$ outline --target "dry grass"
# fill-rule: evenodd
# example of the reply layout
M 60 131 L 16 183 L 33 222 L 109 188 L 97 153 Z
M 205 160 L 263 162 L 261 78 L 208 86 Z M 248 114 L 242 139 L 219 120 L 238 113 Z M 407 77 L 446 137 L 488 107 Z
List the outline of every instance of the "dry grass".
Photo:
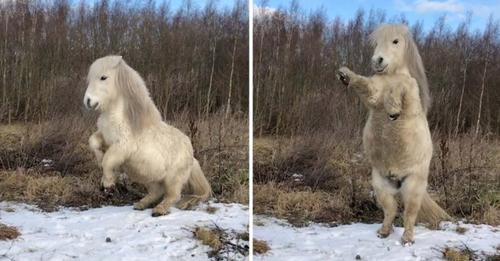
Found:
M 308 221 L 346 223 L 358 221 L 369 222 L 381 222 L 383 213 L 377 206 L 370 183 L 370 168 L 363 156 L 360 138 L 356 134 L 337 136 L 330 133 L 312 133 L 307 136 L 254 138 L 254 204 L 255 212 L 259 214 L 267 214 L 286 219 L 296 225 L 305 225 Z M 498 225 L 500 221 L 500 175 L 498 175 L 500 168 L 500 142 L 493 137 L 483 136 L 477 139 L 467 133 L 457 137 L 434 137 L 435 150 L 430 173 L 429 190 L 438 203 L 442 206 L 454 217 L 465 218 L 472 222 Z
M 293 189 L 282 183 L 278 184 L 272 182 L 262 185 L 254 185 L 254 212 L 257 214 L 266 214 L 281 218 L 286 219 L 292 224 L 296 226 L 306 226 L 310 221 L 319 222 L 331 222 L 342 221 L 346 222 L 351 215 L 349 207 L 344 204 L 343 199 L 334 197 L 334 196 L 323 191 L 318 191 L 314 192 L 307 188 L 297 189 Z
M 253 248 L 255 253 L 259 254 L 263 254 L 267 252 L 271 249 L 267 243 L 267 242 L 263 240 L 253 239 Z
M 216 229 L 209 229 L 205 228 L 197 227 L 194 232 L 195 238 L 201 241 L 203 244 L 209 246 L 216 254 L 223 246 L 223 244 L 221 240 L 221 236 L 222 236 L 220 231 Z
M 465 250 L 455 249 L 450 248 L 446 248 L 443 253 L 443 256 L 445 260 L 450 261 L 467 261 L 472 260 L 472 255 L 469 251 Z
M 39 124 L 0 125 L 0 200 L 18 201 L 34 204 L 49 212 L 60 206 L 68 206 L 85 208 L 106 205 L 117 205 L 130 204 L 138 200 L 146 192 L 141 185 L 130 183 L 126 178 L 122 179 L 115 193 L 111 196 L 100 191 L 100 180 L 102 173 L 95 163 L 94 158 L 87 145 L 87 140 L 95 126 L 95 118 L 67 117 Z M 221 114 L 215 114 L 206 120 L 191 121 L 182 113 L 172 119 L 173 124 L 192 137 L 196 155 L 215 192 L 215 197 L 221 202 L 231 202 L 248 203 L 248 155 L 246 119 L 233 116 L 225 120 Z
M 12 240 L 20 236 L 21 234 L 17 229 L 16 227 L 9 226 L 0 223 L 0 240 Z
M 248 256 L 248 239 L 249 241 L 248 233 L 246 232 L 240 234 L 236 234 L 232 232 L 222 230 L 221 228 L 215 225 L 215 227 L 206 228 L 198 227 L 193 231 L 194 237 L 200 241 L 205 245 L 209 246 L 212 250 L 208 254 L 209 257 L 214 260 L 233 260 L 232 256 L 237 253 L 238 253 L 244 256 Z

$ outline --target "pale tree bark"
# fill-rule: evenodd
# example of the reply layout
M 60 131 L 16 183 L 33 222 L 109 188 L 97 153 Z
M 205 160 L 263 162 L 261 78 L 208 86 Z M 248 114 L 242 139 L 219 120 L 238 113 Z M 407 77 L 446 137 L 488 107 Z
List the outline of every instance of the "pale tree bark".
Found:
M 212 50 L 212 60 L 210 77 L 208 91 L 207 95 L 206 108 L 205 113 L 207 117 L 209 113 L 211 101 L 211 95 L 213 80 L 215 64 L 215 56 L 217 44 L 217 38 L 215 38 Z
M 460 122 L 461 113 L 462 109 L 464 93 L 465 91 L 466 81 L 467 69 L 468 63 L 468 59 L 466 56 L 464 66 L 463 77 L 461 93 L 459 104 L 458 112 L 457 113 L 455 131 L 455 136 L 459 135 L 458 134 Z
M 478 135 L 480 126 L 481 115 L 483 100 L 484 93 L 485 87 L 485 82 L 488 65 L 489 59 L 489 51 L 490 47 L 488 42 L 487 46 L 485 59 L 485 63 L 483 71 L 482 78 L 481 90 L 478 108 L 478 114 L 476 123 L 475 134 L 475 138 Z
M 229 118 L 228 117 L 231 111 L 231 103 L 233 84 L 233 80 L 235 61 L 237 41 L 237 38 L 234 39 L 234 40 L 232 56 L 231 69 L 229 83 L 229 88 L 228 92 L 227 105 L 226 109 L 225 118 Z

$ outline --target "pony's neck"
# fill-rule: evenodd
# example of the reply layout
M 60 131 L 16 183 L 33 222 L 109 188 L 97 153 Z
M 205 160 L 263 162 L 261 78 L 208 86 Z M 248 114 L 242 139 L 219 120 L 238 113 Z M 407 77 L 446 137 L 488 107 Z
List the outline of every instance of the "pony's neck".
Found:
M 127 126 L 128 129 L 132 129 L 131 128 L 128 123 L 125 116 L 125 104 L 123 100 L 119 99 L 110 104 L 102 113 L 102 117 L 103 116 L 109 120 L 114 123 L 118 123 L 121 127 Z
M 410 72 L 407 66 L 400 66 L 394 70 L 395 74 L 404 74 L 410 76 L 411 76 Z

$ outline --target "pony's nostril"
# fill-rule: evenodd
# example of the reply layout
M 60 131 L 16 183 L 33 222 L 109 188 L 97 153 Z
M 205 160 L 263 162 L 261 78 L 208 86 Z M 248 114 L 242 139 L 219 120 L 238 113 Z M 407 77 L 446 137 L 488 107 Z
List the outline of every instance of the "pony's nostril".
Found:
M 87 98 L 86 101 L 87 108 L 91 108 L 92 107 L 90 103 L 90 98 Z
M 380 65 L 383 61 L 383 57 L 379 57 L 377 61 L 378 61 L 378 62 Z

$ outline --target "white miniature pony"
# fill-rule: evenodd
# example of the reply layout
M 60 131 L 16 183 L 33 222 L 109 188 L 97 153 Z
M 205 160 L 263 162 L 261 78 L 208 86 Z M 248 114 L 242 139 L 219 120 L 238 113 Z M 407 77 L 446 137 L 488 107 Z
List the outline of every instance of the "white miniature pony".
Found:
M 392 224 L 397 212 L 397 203 L 394 196 L 400 192 L 404 205 L 404 233 L 402 237 L 403 245 L 413 244 L 413 231 L 417 216 L 421 219 L 435 225 L 441 220 L 450 219 L 449 215 L 434 202 L 426 191 L 430 163 L 433 150 L 430 132 L 426 116 L 430 103 L 428 85 L 422 61 L 412 37 L 407 27 L 403 25 L 382 25 L 372 33 L 371 40 L 375 48 L 372 60 L 372 67 L 376 74 L 371 77 L 366 77 L 355 74 L 346 67 L 339 68 L 338 76 L 342 82 L 355 90 L 362 101 L 369 110 L 369 116 L 363 132 L 363 142 L 365 153 L 372 166 L 372 183 L 378 203 L 382 206 L 384 213 L 384 220 L 382 228 L 378 231 L 379 237 L 386 237 L 393 231 Z
M 103 168 L 102 186 L 106 189 L 112 188 L 116 182 L 117 176 L 114 172 L 123 171 L 133 181 L 143 184 L 147 187 L 148 194 L 138 202 L 134 204 L 134 209 L 142 210 L 157 204 L 152 213 L 153 216 L 165 215 L 173 204 L 177 203 L 179 208 L 187 208 L 207 199 L 211 194 L 211 188 L 200 167 L 199 163 L 193 156 L 193 149 L 189 138 L 180 131 L 162 121 L 161 116 L 151 98 L 143 80 L 137 72 L 127 65 L 121 56 L 107 56 L 96 60 L 91 66 L 87 77 L 88 85 L 84 98 L 85 106 L 100 113 L 97 123 L 98 130 L 89 138 L 90 147 L 95 154 L 98 164 Z M 187 195 L 181 200 L 181 192 L 185 184 L 189 185 L 191 195 Z

